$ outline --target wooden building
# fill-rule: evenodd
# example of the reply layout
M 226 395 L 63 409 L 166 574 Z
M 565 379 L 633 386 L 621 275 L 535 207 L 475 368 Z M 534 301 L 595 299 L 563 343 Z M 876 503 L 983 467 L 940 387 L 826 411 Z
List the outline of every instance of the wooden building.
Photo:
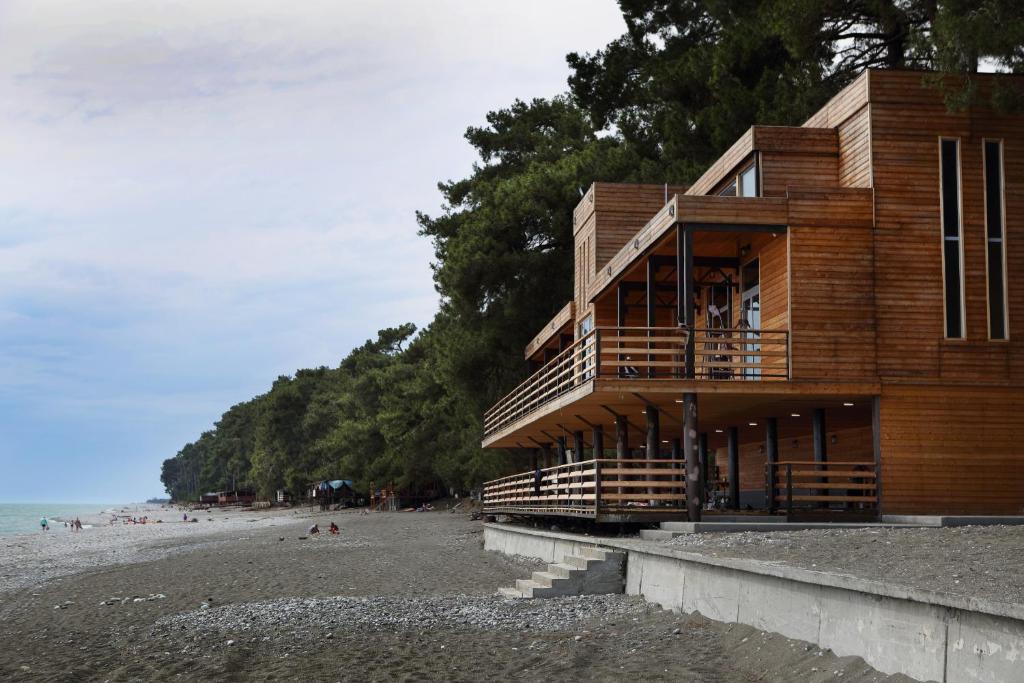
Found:
M 690 187 L 593 184 L 574 212 L 575 295 L 525 348 L 532 375 L 485 413 L 484 447 L 534 448 L 539 469 L 492 482 L 485 486 L 485 509 L 492 512 L 575 515 L 606 520 L 697 516 L 715 499 L 724 507 L 899 514 L 1024 514 L 1024 301 L 1015 297 L 1024 265 L 1024 116 L 994 111 L 987 96 L 998 78 L 1024 90 L 1024 77 L 1009 75 L 978 75 L 978 106 L 952 113 L 922 72 L 868 70 L 800 127 L 753 126 Z

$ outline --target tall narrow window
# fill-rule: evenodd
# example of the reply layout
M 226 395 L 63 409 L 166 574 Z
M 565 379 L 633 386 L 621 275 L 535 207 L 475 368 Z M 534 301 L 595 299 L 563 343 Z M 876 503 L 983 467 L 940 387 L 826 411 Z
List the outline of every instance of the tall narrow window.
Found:
M 1002 340 L 1007 338 L 1007 306 L 1005 268 L 1005 226 L 1002 147 L 1001 141 L 985 140 L 984 145 L 985 204 L 987 256 L 988 303 L 989 337 L 994 340 Z
M 758 179 L 758 167 L 756 161 L 740 173 L 738 177 L 739 195 L 743 197 L 755 197 L 759 196 Z
M 960 190 L 959 139 L 940 139 L 941 213 L 943 249 L 945 334 L 946 338 L 963 338 L 964 332 L 962 249 Z

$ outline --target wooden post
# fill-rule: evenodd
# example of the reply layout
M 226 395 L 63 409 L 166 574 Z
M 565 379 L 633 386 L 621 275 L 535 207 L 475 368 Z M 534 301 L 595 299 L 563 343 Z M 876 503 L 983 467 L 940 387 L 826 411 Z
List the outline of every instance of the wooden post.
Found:
M 584 455 L 585 445 L 583 432 L 579 430 L 573 432 L 573 461 L 578 463 L 583 461 L 585 459 Z
M 827 463 L 827 439 L 825 417 L 825 409 L 817 408 L 812 411 L 812 435 L 813 453 L 814 463 Z M 813 491 L 815 495 L 827 495 L 830 489 L 821 489 Z M 821 502 L 818 507 L 828 507 L 828 502 Z M 823 483 L 827 481 L 825 478 L 819 477 L 818 479 L 819 483 Z
M 603 427 L 600 425 L 595 425 L 592 430 L 593 459 L 600 459 L 604 457 L 604 436 Z
M 550 443 L 544 443 L 541 447 L 543 458 L 544 467 L 547 468 L 551 467 L 551 456 Z
M 687 512 L 688 522 L 699 522 L 701 517 L 700 464 L 698 454 L 698 416 L 697 412 L 698 408 L 697 393 L 689 392 L 683 394 L 683 451 L 686 473 L 686 490 Z
M 672 469 L 678 468 L 678 461 L 682 459 L 682 442 L 680 438 L 672 438 L 670 444 L 671 448 L 670 457 L 673 462 Z M 670 477 L 670 481 L 677 482 L 679 487 L 685 487 L 685 468 L 681 468 L 682 476 L 674 475 Z M 675 493 L 677 489 L 673 487 L 672 492 Z
M 658 459 L 660 447 L 660 422 L 658 409 L 652 405 L 648 405 L 645 409 L 646 423 L 646 461 L 652 461 Z M 657 489 L 649 487 L 647 492 L 650 494 L 656 493 Z M 657 500 L 652 499 L 650 502 L 652 506 L 658 504 Z M 647 474 L 646 480 L 651 482 L 651 475 Z
M 708 481 L 710 465 L 709 460 L 708 435 L 705 431 L 699 434 L 698 447 L 698 452 L 701 468 L 701 478 L 700 487 L 702 500 L 702 504 L 706 502 Z
M 777 418 L 768 418 L 766 422 L 766 441 L 765 445 L 766 461 L 766 473 L 767 507 L 770 512 L 774 512 L 776 508 L 776 493 L 777 485 L 776 476 L 777 474 L 775 465 L 778 461 L 778 422 Z
M 563 465 L 567 464 L 566 440 L 564 436 L 560 436 L 556 438 L 557 450 L 557 457 L 558 465 Z
M 626 317 L 626 290 L 621 281 L 617 284 L 616 293 L 616 322 L 617 328 L 616 333 L 616 337 L 623 337 L 622 329 L 625 325 Z M 616 374 L 620 377 L 625 376 L 624 365 L 625 358 L 624 354 L 619 353 L 617 356 Z M 622 341 L 616 341 L 616 347 L 622 349 Z
M 531 455 L 531 471 L 536 471 L 538 468 L 540 449 L 533 449 Z
M 601 503 L 602 484 L 601 475 L 601 463 L 599 460 L 594 462 L 594 507 L 595 517 L 600 513 Z
M 740 503 L 739 472 L 739 458 L 738 427 L 729 427 L 727 431 L 728 469 L 728 479 L 730 507 L 734 509 L 739 509 Z
M 649 256 L 647 260 L 646 269 L 646 323 L 648 328 L 652 328 L 656 326 L 656 304 L 657 300 L 656 291 L 656 274 L 657 268 L 655 264 L 655 260 Z M 654 349 L 653 333 L 650 329 L 647 332 L 648 341 L 647 345 L 649 350 Z M 646 374 L 650 378 L 654 378 L 656 374 L 654 365 L 648 365 Z M 647 356 L 648 363 L 652 363 L 655 359 L 655 355 L 649 353 Z
M 875 474 L 874 484 L 875 483 L 876 510 L 878 515 L 882 515 L 882 463 L 881 438 L 880 395 L 872 397 L 872 443 Z
M 680 225 L 676 230 L 677 246 L 677 313 L 680 325 L 686 328 L 687 336 L 685 350 L 685 377 L 692 379 L 695 375 L 695 329 L 696 323 L 693 303 L 694 295 L 694 282 L 693 271 L 694 265 L 693 242 L 693 233 L 691 228 L 684 228 Z
M 628 423 L 627 418 L 623 415 L 616 415 L 616 457 L 617 461 L 615 469 L 622 470 L 625 466 L 624 460 L 628 459 L 629 455 Z M 616 476 L 621 482 L 625 477 L 621 473 Z M 622 494 L 625 490 L 619 486 L 617 493 Z

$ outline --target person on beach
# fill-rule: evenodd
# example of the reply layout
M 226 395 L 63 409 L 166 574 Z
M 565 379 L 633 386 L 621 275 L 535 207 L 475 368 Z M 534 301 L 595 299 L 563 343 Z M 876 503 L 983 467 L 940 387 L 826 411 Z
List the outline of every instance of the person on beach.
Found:
M 74 521 L 74 526 L 76 531 L 81 531 L 82 529 L 82 524 L 79 518 L 77 516 Z
M 308 532 L 309 535 L 316 535 L 320 533 L 320 531 L 317 524 L 314 523 L 309 529 Z
M 40 519 L 40 524 L 43 531 L 48 531 L 48 523 L 47 519 L 44 517 Z
M 340 530 L 336 523 L 332 521 L 330 525 L 329 530 L 332 535 L 336 535 L 339 534 Z
M 183 520 L 184 522 L 188 522 L 188 517 L 187 512 L 183 514 Z

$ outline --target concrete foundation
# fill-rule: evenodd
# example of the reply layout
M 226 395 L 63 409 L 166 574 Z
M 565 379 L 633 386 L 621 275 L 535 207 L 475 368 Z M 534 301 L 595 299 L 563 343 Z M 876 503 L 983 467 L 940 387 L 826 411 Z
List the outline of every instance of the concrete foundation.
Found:
M 514 526 L 485 524 L 485 549 L 560 563 L 565 555 L 578 555 L 583 547 L 599 547 L 627 552 L 626 591 L 674 611 L 695 612 L 721 622 L 737 622 L 832 649 L 838 656 L 856 655 L 884 673 L 900 673 L 923 681 L 999 683 L 1024 680 L 1024 606 L 953 596 L 750 560 L 707 557 L 630 539 L 601 538 L 541 531 Z

